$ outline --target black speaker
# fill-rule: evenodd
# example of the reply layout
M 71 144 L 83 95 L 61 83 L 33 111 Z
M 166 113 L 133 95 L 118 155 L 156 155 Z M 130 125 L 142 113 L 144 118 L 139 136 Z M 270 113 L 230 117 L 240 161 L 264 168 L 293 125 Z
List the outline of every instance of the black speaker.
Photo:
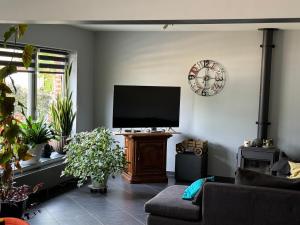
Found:
M 178 153 L 176 154 L 175 163 L 175 177 L 176 181 L 181 181 L 192 182 L 196 180 L 207 176 L 207 153 L 204 154 L 200 156 L 196 156 L 193 152 L 185 152 L 183 153 Z

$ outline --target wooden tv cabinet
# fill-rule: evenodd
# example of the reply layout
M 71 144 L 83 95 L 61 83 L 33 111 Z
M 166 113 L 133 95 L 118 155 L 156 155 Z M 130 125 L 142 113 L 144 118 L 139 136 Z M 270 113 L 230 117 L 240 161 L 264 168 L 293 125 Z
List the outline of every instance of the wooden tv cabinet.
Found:
M 123 172 L 122 176 L 130 183 L 163 183 L 168 181 L 166 173 L 166 166 L 167 144 L 167 139 L 171 137 L 173 133 L 165 132 L 157 133 L 121 133 L 117 135 L 123 135 L 125 138 L 125 150 L 126 158 L 129 163 L 126 172 Z

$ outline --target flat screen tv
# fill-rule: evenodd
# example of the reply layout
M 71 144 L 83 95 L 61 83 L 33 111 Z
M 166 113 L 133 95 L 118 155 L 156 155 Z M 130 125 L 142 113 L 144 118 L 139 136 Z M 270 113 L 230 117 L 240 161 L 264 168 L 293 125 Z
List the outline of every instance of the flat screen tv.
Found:
M 160 127 L 179 127 L 180 98 L 180 87 L 152 86 L 135 86 L 115 85 L 114 88 L 113 111 L 113 128 L 144 128 L 149 127 L 153 128 Z

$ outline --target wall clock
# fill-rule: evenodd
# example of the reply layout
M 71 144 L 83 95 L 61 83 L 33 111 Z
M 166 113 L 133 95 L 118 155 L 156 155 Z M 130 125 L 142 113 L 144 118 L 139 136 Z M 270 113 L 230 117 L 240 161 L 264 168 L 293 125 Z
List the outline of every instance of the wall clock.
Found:
M 199 61 L 193 65 L 189 72 L 188 76 L 188 80 L 192 90 L 197 94 L 203 96 L 212 96 L 217 94 L 221 92 L 225 85 L 226 79 L 226 72 L 223 66 L 219 63 L 215 61 L 211 60 L 201 60 Z

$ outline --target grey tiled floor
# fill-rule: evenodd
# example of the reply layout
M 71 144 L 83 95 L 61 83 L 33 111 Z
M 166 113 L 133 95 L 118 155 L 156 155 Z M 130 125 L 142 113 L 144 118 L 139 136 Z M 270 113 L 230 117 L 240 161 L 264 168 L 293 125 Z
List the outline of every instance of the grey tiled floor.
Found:
M 86 186 L 72 190 L 49 200 L 40 205 L 41 213 L 32 218 L 29 222 L 32 225 L 146 225 L 146 215 L 144 211 L 144 203 L 148 200 L 156 195 L 160 191 L 170 184 L 174 184 L 174 179 L 169 178 L 169 184 L 127 184 L 122 178 L 118 177 L 115 179 L 110 179 L 108 183 L 108 193 L 104 195 L 97 193 L 90 193 L 88 187 Z

